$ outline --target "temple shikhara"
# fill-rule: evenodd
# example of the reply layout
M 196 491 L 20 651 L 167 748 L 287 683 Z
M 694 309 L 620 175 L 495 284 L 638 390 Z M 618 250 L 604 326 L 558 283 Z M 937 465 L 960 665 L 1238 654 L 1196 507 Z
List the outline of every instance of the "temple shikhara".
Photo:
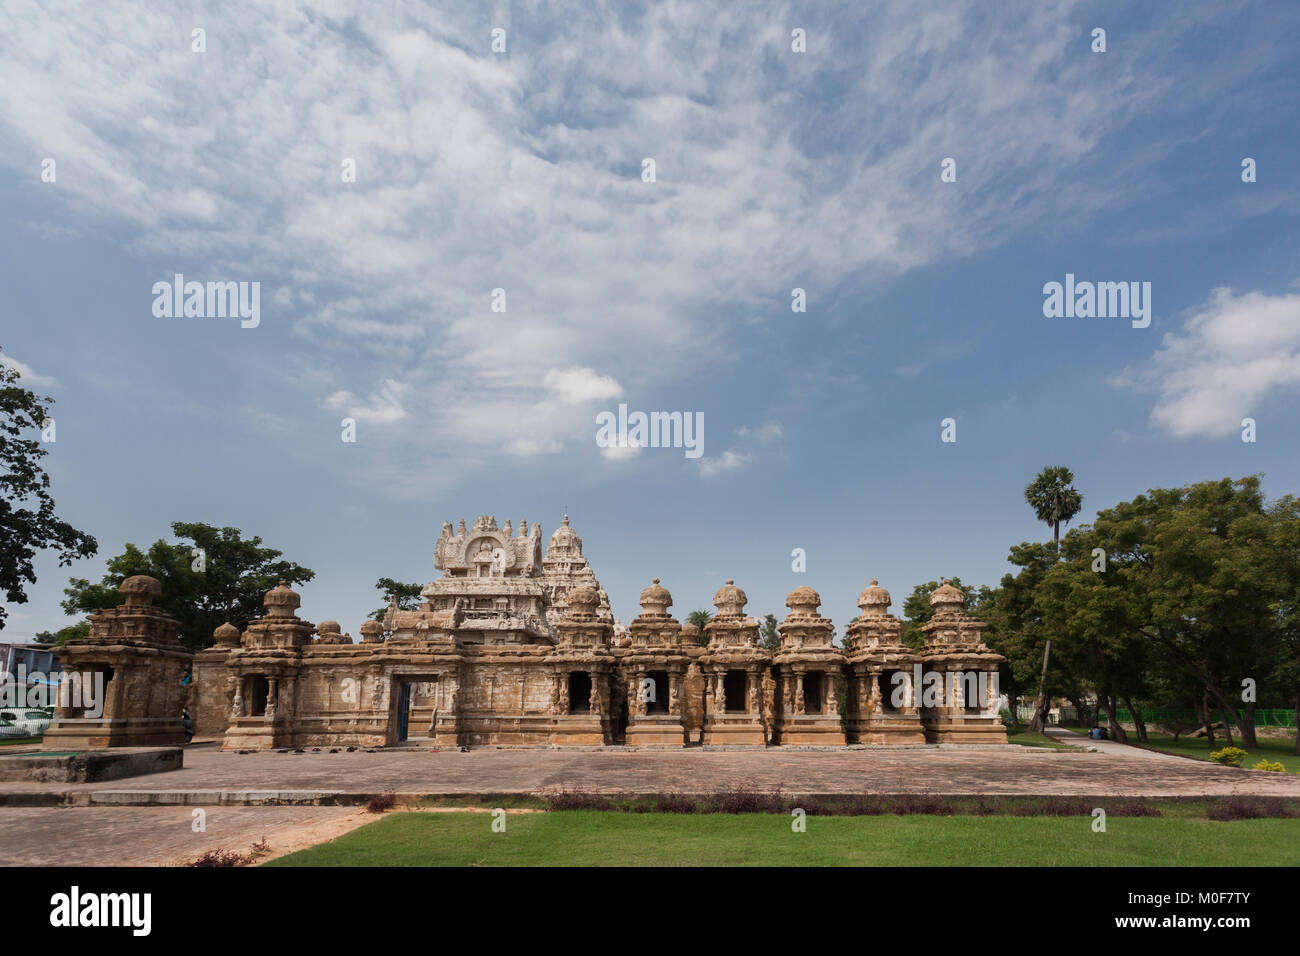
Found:
M 775 652 L 759 644 L 759 622 L 745 613 L 747 595 L 729 579 L 714 595 L 716 613 L 703 632 L 671 616 L 672 596 L 657 578 L 640 594 L 641 613 L 622 629 L 566 515 L 544 549 L 542 527 L 481 516 L 471 526 L 444 524 L 434 549 L 434 568 L 443 574 L 422 588 L 419 607 L 403 610 L 393 599 L 382 621 L 365 620 L 357 643 L 334 621 L 313 624 L 299 616 L 300 596 L 283 583 L 266 593 L 264 614 L 241 631 L 228 623 L 216 629 L 212 646 L 193 655 L 190 703 L 197 735 L 223 737 L 225 750 L 336 746 L 625 746 L 651 748 L 1007 743 L 999 715 L 996 674 L 1002 658 L 980 642 L 981 623 L 963 613 L 963 593 L 945 582 L 931 597 L 934 610 L 921 652 L 904 645 L 901 620 L 889 614 L 890 594 L 873 579 L 863 591 L 841 647 L 816 591 L 804 585 L 790 593 Z M 94 616 L 88 639 L 68 643 L 72 661 L 85 660 L 108 677 L 107 711 L 94 719 L 70 708 L 57 710 L 50 739 L 87 741 L 89 746 L 125 746 L 182 742 L 180 678 L 189 654 L 178 644 L 176 622 L 152 606 L 159 582 L 138 575 L 123 582 L 126 605 Z

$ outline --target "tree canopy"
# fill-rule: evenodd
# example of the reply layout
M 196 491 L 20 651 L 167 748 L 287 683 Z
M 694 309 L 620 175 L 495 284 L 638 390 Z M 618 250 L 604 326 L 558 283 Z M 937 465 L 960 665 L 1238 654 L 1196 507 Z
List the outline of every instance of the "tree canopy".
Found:
M 1035 513 L 1037 518 L 1053 529 L 1053 541 L 1059 541 L 1060 525 L 1073 519 L 1081 510 L 1083 497 L 1073 486 L 1074 475 L 1069 468 L 1061 466 L 1050 466 L 1043 469 L 1025 489 L 1025 498 Z
M 315 572 L 282 558 L 282 552 L 262 546 L 261 537 L 244 538 L 238 528 L 219 528 L 199 522 L 175 522 L 170 527 L 181 543 L 158 539 L 145 551 L 128 542 L 122 553 L 108 561 L 108 571 L 98 583 L 74 577 L 64 592 L 63 609 L 71 615 L 119 605 L 123 599 L 116 589 L 125 577 L 146 573 L 162 582 L 162 596 L 156 606 L 181 621 L 180 642 L 194 650 L 212 645 L 214 629 L 227 621 L 242 630 L 253 619 L 262 615 L 265 593 L 283 580 L 291 586 L 312 580 Z
M 39 397 L 19 384 L 21 374 L 13 367 L 0 365 L 0 585 L 7 603 L 18 604 L 27 603 L 26 585 L 36 581 L 33 563 L 37 551 L 56 550 L 60 566 L 70 565 L 74 559 L 94 556 L 98 547 L 95 538 L 76 529 L 56 515 L 54 501 L 50 493 L 50 477 L 41 466 L 41 459 L 49 453 L 37 436 L 50 420 L 51 397 Z M 5 626 L 8 611 L 0 604 L 0 630 Z

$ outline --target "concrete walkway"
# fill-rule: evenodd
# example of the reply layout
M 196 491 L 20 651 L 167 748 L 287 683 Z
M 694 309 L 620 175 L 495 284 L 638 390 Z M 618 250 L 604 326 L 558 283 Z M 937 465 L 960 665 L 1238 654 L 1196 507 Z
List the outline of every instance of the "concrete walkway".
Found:
M 1166 761 L 1186 761 L 1186 758 L 1133 746 L 1110 740 L 1094 740 L 1086 736 L 1064 728 L 1054 727 L 1046 727 L 1043 734 L 1059 743 L 1067 745 L 1093 748 L 1102 753 L 1142 759 L 1152 759 Z

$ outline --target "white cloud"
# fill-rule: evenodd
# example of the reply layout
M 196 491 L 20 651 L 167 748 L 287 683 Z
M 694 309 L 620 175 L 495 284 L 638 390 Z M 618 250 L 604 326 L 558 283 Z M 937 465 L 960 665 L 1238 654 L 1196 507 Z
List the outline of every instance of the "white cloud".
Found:
M 705 477 L 711 477 L 737 469 L 753 462 L 755 458 L 750 454 L 733 450 L 726 450 L 720 457 L 704 457 L 700 459 L 700 474 Z
M 5 353 L 0 353 L 0 366 L 16 370 L 20 374 L 19 386 L 29 388 L 57 387 L 58 382 L 54 377 L 41 375 L 37 373 L 28 365 Z
M 635 458 L 643 452 L 643 446 L 630 442 L 625 445 L 609 445 L 600 449 L 600 454 L 607 459 L 613 461 L 626 461 Z
M 740 438 L 750 438 L 757 443 L 764 444 L 783 437 L 783 428 L 779 423 L 771 422 L 756 427 L 742 426 L 734 432 Z
M 365 401 L 359 400 L 351 391 L 339 390 L 326 397 L 323 403 L 327 409 L 353 418 L 360 422 L 387 424 L 407 418 L 407 412 L 402 403 L 403 397 L 410 389 L 404 384 L 389 378 Z
M 557 399 L 565 404 L 580 404 L 617 397 L 622 394 L 622 387 L 612 378 L 600 375 L 590 368 L 575 367 L 562 370 L 552 369 L 547 372 L 543 380 L 543 386 L 552 392 Z
M 1270 295 L 1256 291 L 1234 295 L 1231 289 L 1220 286 L 1187 322 L 1181 332 L 1166 333 L 1159 349 L 1144 367 L 1128 369 L 1113 382 L 1157 394 L 1150 418 L 1152 424 L 1173 437 L 1221 438 L 1240 432 L 1242 418 L 1259 416 L 1262 403 L 1274 394 L 1300 386 L 1300 293 Z

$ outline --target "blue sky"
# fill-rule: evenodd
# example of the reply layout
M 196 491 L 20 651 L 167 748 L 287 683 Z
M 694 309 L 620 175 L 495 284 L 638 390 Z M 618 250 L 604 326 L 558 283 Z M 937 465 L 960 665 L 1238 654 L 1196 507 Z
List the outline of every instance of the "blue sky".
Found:
M 356 14 L 348 4 L 37 5 L 13 1 L 0 10 L 0 346 L 33 387 L 56 398 L 57 438 L 46 461 L 61 515 L 98 538 L 102 555 L 64 570 L 44 555 L 29 604 L 10 606 L 7 641 L 68 623 L 57 604 L 69 574 L 97 578 L 127 540 L 146 546 L 178 519 L 237 526 L 318 572 L 302 590 L 304 618 L 338 620 L 355 635 L 381 575 L 428 582 L 440 524 L 485 513 L 555 529 L 565 506 L 620 620 L 635 616 L 637 593 L 657 575 L 675 596 L 674 614 L 705 606 L 726 577 L 748 590 L 750 614 L 784 613 L 784 595 L 802 583 L 820 590 L 824 613 L 842 626 L 871 577 L 903 599 L 914 585 L 945 575 L 993 585 L 1006 571 L 1009 545 L 1043 537 L 1021 491 L 1043 465 L 1068 464 L 1085 499 L 1085 517 L 1151 487 L 1263 472 L 1269 496 L 1296 491 L 1300 346 L 1299 7 L 1292 3 L 1150 5 L 1072 3 L 820 4 L 564 4 L 434 5 Z M 703 412 L 704 457 L 689 461 L 678 448 L 599 449 L 594 416 L 622 402 L 634 410 Z M 199 281 L 260 281 L 262 321 L 154 317 L 152 285 L 179 272 Z M 1043 285 L 1065 278 L 1152 283 L 1152 320 L 1044 318 Z M 356 443 L 340 441 L 342 417 L 357 421 Z M 940 442 L 942 419 L 957 420 L 957 442 Z M 1239 440 L 1245 416 L 1257 420 L 1257 442 Z M 806 289 L 807 312 L 790 311 L 793 288 Z M 807 573 L 791 571 L 792 549 L 806 549 Z M 1257 182 L 1241 181 L 1242 158 L 1256 160 Z M 1106 29 L 1106 53 L 1091 52 L 1093 28 Z M 506 53 L 492 52 L 492 29 L 505 29 Z M 806 30 L 806 53 L 791 51 L 793 29 Z M 490 310 L 495 288 L 506 289 L 506 313 Z M 939 178 L 946 157 L 956 160 L 956 183 Z M 204 53 L 191 50 L 193 28 L 206 30 Z M 55 159 L 56 181 L 42 182 L 43 159 Z

